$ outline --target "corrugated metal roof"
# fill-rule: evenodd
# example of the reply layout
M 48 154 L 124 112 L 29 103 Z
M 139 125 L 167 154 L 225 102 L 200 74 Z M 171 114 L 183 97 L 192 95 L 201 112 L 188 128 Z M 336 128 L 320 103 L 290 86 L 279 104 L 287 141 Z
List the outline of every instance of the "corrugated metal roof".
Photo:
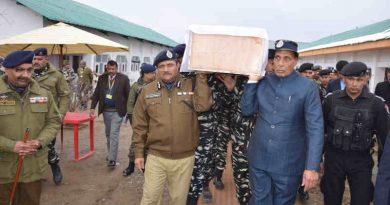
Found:
M 350 43 L 350 41 L 346 41 L 346 40 L 353 39 L 365 36 L 367 36 L 387 31 L 390 29 L 390 19 L 388 19 L 383 21 L 372 24 L 359 28 L 347 31 L 337 34 L 325 37 L 302 46 L 300 49 L 300 51 L 316 50 L 314 49 L 322 47 L 328 47 L 324 45 L 326 45 L 330 44 L 337 45 L 336 42 L 340 42 L 345 41 Z M 361 44 L 361 41 L 357 42 Z M 375 39 L 378 40 L 380 39 Z
M 127 21 L 97 9 L 81 3 L 70 0 L 17 0 L 17 2 L 35 11 L 48 19 L 91 28 L 135 38 L 141 39 L 160 44 L 173 47 L 178 44 L 171 39 L 153 30 Z

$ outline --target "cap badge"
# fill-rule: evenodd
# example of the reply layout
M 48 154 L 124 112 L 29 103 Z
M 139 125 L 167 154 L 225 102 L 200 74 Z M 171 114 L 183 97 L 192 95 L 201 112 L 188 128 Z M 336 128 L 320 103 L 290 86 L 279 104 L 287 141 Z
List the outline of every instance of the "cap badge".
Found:
M 173 54 L 168 50 L 166 53 L 166 55 L 168 58 L 172 58 L 173 56 Z
M 276 48 L 279 48 L 283 47 L 284 43 L 283 40 L 279 40 L 276 45 Z

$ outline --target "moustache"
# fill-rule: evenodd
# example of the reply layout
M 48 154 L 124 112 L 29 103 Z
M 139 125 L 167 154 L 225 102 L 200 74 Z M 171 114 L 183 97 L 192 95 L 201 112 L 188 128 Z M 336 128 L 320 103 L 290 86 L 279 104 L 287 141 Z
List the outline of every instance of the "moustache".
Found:
M 25 81 L 29 82 L 30 80 L 30 78 L 24 77 L 20 77 L 16 79 L 20 81 Z

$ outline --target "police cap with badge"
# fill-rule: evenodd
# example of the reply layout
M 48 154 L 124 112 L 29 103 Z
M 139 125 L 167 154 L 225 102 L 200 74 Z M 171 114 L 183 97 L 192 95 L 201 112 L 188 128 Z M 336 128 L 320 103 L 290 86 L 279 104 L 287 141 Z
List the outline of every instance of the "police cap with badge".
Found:
M 290 51 L 294 53 L 297 58 L 299 54 L 298 55 L 298 51 L 297 53 L 298 48 L 298 44 L 296 42 L 289 40 L 277 40 L 275 43 L 275 52 L 280 51 L 287 50 L 285 51 Z
M 361 77 L 367 75 L 367 68 L 366 64 L 365 64 L 361 62 L 352 62 L 344 66 L 342 70 L 341 69 L 341 74 L 344 76 L 349 77 L 347 76 L 356 77 Z
M 164 50 L 157 54 L 157 55 L 154 60 L 153 66 L 158 66 L 158 64 L 164 61 L 169 60 L 175 60 L 176 62 L 177 58 L 177 54 L 172 50 Z
M 34 56 L 34 53 L 31 51 L 15 51 L 6 56 L 3 62 L 3 67 L 7 69 L 15 68 L 16 67 L 23 64 L 31 64 Z

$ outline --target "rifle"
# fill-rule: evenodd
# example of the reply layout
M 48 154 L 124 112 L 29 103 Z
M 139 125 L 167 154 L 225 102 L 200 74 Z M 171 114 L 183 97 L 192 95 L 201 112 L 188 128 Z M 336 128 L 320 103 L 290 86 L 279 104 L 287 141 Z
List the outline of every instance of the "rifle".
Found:
M 12 190 L 10 194 L 10 202 L 9 200 L 10 205 L 12 205 L 14 196 L 16 190 L 17 182 L 18 184 L 20 174 L 23 161 L 24 157 L 25 156 L 19 156 L 18 160 L 18 164 L 16 173 L 12 188 Z M 26 128 L 23 138 L 23 142 L 26 143 L 28 139 L 28 135 L 30 130 L 29 128 Z

